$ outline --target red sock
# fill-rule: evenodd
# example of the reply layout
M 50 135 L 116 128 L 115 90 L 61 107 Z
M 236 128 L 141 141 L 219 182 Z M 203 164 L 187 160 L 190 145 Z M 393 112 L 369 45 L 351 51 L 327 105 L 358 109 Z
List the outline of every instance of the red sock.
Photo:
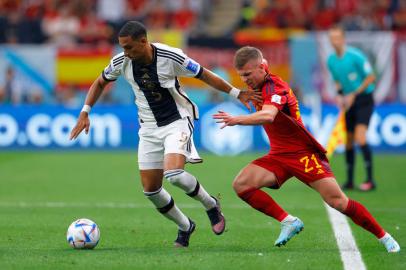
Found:
M 350 199 L 346 208 L 344 212 L 343 213 L 352 219 L 354 223 L 362 227 L 375 235 L 378 239 L 383 237 L 385 234 L 385 232 L 375 219 L 364 206 L 356 201 Z
M 279 206 L 267 193 L 263 191 L 258 189 L 252 188 L 238 194 L 238 196 L 252 207 L 259 211 L 263 212 L 265 214 L 274 218 L 280 222 L 289 214 Z

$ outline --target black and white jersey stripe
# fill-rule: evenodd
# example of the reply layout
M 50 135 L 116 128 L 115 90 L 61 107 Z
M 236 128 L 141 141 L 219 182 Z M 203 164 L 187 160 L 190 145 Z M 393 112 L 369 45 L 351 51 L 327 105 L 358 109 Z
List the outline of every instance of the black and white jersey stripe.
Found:
M 123 63 L 125 57 L 126 56 L 122 55 L 114 59 L 113 60 L 113 65 L 116 66 L 117 66 Z
M 138 108 L 138 115 L 141 123 L 146 125 L 150 124 L 158 126 L 164 126 L 180 118 L 189 117 L 194 120 L 199 119 L 198 109 L 196 105 L 189 99 L 186 93 L 179 85 L 178 77 L 195 77 L 200 75 L 203 69 L 197 62 L 185 55 L 181 49 L 171 47 L 167 45 L 159 43 L 150 43 L 154 51 L 154 57 L 152 63 L 144 64 L 140 63 L 125 56 L 123 51 L 112 58 L 109 64 L 104 70 L 102 74 L 106 81 L 115 81 L 119 76 L 123 76 L 131 86 L 136 98 L 135 103 Z
M 158 48 L 157 49 L 157 55 L 159 56 L 168 58 L 173 60 L 178 63 L 178 64 L 183 65 L 185 61 L 185 57 L 181 56 L 181 55 L 174 52 L 173 52 L 166 50 Z

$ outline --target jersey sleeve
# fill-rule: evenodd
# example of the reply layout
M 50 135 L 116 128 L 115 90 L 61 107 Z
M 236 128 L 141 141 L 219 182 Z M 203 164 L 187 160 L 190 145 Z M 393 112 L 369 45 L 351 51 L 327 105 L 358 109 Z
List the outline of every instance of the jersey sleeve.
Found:
M 203 71 L 203 67 L 196 61 L 189 57 L 180 50 L 179 50 L 175 53 L 177 57 L 174 56 L 175 59 L 172 61 L 174 73 L 175 76 L 186 77 L 194 77 L 199 78 Z
M 373 73 L 372 67 L 369 61 L 365 55 L 363 53 L 359 52 L 359 53 L 354 54 L 354 57 L 356 65 L 358 70 L 363 73 L 363 75 L 367 76 Z
M 122 65 L 124 61 L 124 53 L 120 53 L 120 54 L 115 55 L 111 60 L 108 66 L 104 68 L 104 69 L 102 72 L 102 76 L 104 80 L 109 81 L 115 81 L 121 75 L 121 71 Z
M 282 110 L 285 105 L 288 102 L 288 98 L 286 94 L 287 91 L 281 91 L 281 89 L 275 89 L 275 84 L 271 81 L 266 83 L 263 87 L 262 91 L 263 95 L 263 103 L 266 105 L 273 105 L 279 109 L 280 110 Z

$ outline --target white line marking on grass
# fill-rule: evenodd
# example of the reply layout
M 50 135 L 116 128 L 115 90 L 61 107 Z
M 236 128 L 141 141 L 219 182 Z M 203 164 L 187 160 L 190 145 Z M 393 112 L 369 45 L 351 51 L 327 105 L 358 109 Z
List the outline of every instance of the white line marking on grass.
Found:
M 143 204 L 141 203 L 130 203 L 108 202 L 91 202 L 87 203 L 69 202 L 28 202 L 24 201 L 14 202 L 0 202 L 0 207 L 5 208 L 11 207 L 24 208 L 100 208 L 123 209 L 132 209 L 153 208 L 153 205 L 148 203 Z M 239 209 L 250 209 L 250 207 L 243 204 L 229 204 L 224 208 Z M 196 208 L 202 208 L 201 204 L 190 204 L 180 203 L 178 207 L 184 208 L 188 208 L 192 209 Z
M 122 209 L 132 209 L 153 208 L 153 205 L 149 203 L 142 203 L 120 202 L 90 202 L 86 203 L 76 202 L 64 202 L 60 201 L 50 202 L 40 202 L 18 201 L 13 202 L 11 201 L 0 201 L 0 208 L 99 208 Z M 228 209 L 251 209 L 251 207 L 243 203 L 239 204 L 235 203 L 231 204 L 223 204 L 221 208 Z M 179 203 L 178 206 L 182 208 L 196 209 L 200 209 L 202 208 L 201 204 L 197 203 Z M 291 207 L 291 209 L 305 209 L 310 210 L 319 209 L 319 207 L 307 206 L 302 206 L 298 207 Z
M 326 208 L 328 213 L 330 222 L 332 225 L 334 233 L 340 253 L 341 258 L 345 270 L 365 270 L 367 269 L 362 259 L 361 254 L 357 247 L 355 240 L 353 236 L 349 225 L 345 216 L 325 203 Z

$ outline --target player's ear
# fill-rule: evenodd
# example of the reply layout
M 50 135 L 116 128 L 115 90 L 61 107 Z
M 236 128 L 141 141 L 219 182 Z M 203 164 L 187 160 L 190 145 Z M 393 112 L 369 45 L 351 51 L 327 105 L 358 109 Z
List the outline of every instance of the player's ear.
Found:
M 267 71 L 268 69 L 268 62 L 264 57 L 262 60 L 261 66 L 262 65 L 264 70 Z
M 141 36 L 138 40 L 139 42 L 144 44 L 148 43 L 147 37 L 143 36 Z

